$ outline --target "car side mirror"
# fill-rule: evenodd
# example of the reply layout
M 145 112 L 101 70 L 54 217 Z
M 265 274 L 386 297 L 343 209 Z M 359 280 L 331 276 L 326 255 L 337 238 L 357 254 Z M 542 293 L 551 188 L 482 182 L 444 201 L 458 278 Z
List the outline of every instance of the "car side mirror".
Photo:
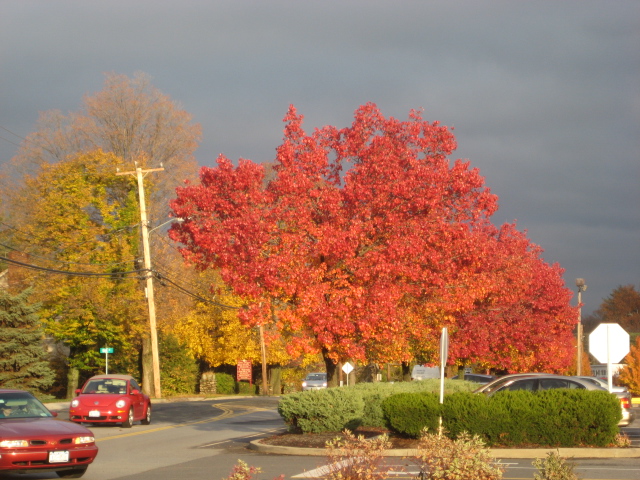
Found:
M 76 389 L 75 392 L 76 395 L 79 395 L 81 391 L 81 389 Z
M 134 388 L 131 392 L 131 394 L 138 394 L 140 393 L 139 390 L 135 389 Z
M 54 417 L 58 417 L 58 412 L 55 411 L 51 411 L 52 416 Z

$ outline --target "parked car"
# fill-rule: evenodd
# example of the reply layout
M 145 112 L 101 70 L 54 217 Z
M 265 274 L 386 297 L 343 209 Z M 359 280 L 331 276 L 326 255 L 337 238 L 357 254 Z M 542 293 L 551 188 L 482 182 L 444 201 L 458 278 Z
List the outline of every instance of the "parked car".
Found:
M 478 374 L 470 373 L 472 374 L 465 374 L 463 380 L 468 381 L 474 382 L 479 384 L 484 385 L 498 378 L 494 375 Z M 458 374 L 451 379 L 459 379 Z
M 598 377 L 590 376 L 575 376 L 575 378 L 579 378 L 598 385 L 608 390 L 608 381 L 602 379 Z M 624 387 L 612 385 L 612 393 L 621 392 L 627 392 L 628 390 Z
M 490 394 L 495 391 L 499 389 L 504 385 L 509 384 L 513 380 L 518 378 L 522 378 L 529 377 L 537 375 L 542 375 L 544 374 L 530 373 L 519 373 L 515 374 L 510 374 L 498 377 L 494 380 L 481 386 L 473 392 L 478 393 Z
M 77 423 L 106 424 L 121 423 L 124 428 L 130 428 L 134 422 L 139 420 L 144 425 L 150 424 L 151 420 L 152 405 L 149 396 L 143 393 L 134 378 L 128 375 L 97 375 L 87 380 L 82 389 L 76 390 L 76 397 L 71 402 L 69 412 L 69 419 Z
M 315 390 L 322 389 L 327 387 L 327 373 L 309 373 L 306 377 L 302 383 L 302 391 Z
M 545 374 L 514 374 L 499 378 L 479 388 L 475 392 L 484 394 L 490 396 L 500 391 L 509 391 L 518 390 L 537 391 L 560 388 L 593 390 L 608 391 L 597 383 L 594 383 L 581 378 L 557 375 Z M 618 424 L 620 426 L 626 426 L 630 424 L 634 416 L 631 409 L 631 397 L 621 392 L 615 393 L 621 403 L 622 419 Z
M 56 419 L 57 413 L 51 412 L 37 399 L 30 393 L 19 390 L 1 389 L 0 394 L 0 475 L 7 473 L 34 473 L 55 472 L 60 478 L 80 478 L 95 459 L 98 451 L 93 434 L 90 430 L 83 426 Z

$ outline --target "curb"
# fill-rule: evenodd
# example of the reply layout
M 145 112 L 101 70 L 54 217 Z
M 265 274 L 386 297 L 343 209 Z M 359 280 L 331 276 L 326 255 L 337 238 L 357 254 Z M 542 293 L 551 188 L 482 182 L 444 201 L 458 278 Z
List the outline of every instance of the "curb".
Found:
M 491 455 L 495 458 L 542 458 L 546 457 L 548 453 L 556 452 L 561 456 L 565 458 L 640 458 L 640 448 L 633 447 L 631 448 L 550 448 L 528 449 L 490 449 Z M 278 446 L 263 444 L 259 439 L 250 442 L 249 448 L 260 453 L 283 455 L 314 456 L 326 456 L 328 452 L 323 448 L 309 448 Z M 384 457 L 411 457 L 415 456 L 416 450 L 412 449 L 392 449 L 385 451 Z

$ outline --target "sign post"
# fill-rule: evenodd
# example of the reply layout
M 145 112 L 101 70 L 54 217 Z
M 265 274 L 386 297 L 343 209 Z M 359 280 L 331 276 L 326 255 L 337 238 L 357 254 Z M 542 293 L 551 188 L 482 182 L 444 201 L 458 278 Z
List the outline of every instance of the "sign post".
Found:
M 105 374 L 108 374 L 108 357 L 109 353 L 113 353 L 114 349 L 111 347 L 104 347 L 100 348 L 100 353 L 104 353 L 105 355 Z
M 353 371 L 354 367 L 348 362 L 347 362 L 343 365 L 342 369 L 345 374 L 346 374 L 347 378 L 347 386 L 349 386 L 349 374 Z
M 589 336 L 589 352 L 599 361 L 607 364 L 607 375 L 609 392 L 612 392 L 612 364 L 620 361 L 630 352 L 630 336 L 619 324 L 609 323 L 601 323 Z
M 252 365 L 250 360 L 237 360 L 237 381 L 239 382 L 243 380 L 248 380 L 250 385 L 252 385 Z
M 444 396 L 444 374 L 448 356 L 449 342 L 448 331 L 445 326 L 442 330 L 440 342 L 440 404 L 443 404 Z M 442 436 L 442 418 L 440 415 L 439 420 L 439 435 Z

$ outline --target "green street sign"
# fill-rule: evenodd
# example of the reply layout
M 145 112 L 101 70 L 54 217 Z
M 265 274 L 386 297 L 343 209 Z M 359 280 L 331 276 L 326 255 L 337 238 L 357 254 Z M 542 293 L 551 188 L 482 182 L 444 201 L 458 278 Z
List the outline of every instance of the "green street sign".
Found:
M 106 347 L 108 348 L 100 348 L 100 353 L 113 353 L 114 351 L 115 350 L 111 347 Z

